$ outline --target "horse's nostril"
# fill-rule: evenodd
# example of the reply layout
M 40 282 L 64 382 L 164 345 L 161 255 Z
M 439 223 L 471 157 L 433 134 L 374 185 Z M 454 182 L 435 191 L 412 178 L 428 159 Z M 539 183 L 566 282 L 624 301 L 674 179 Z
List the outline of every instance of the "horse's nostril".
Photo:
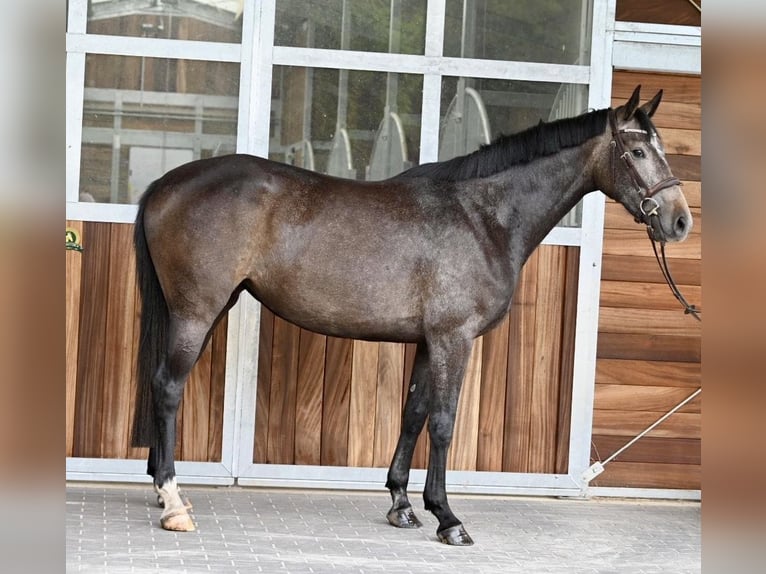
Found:
M 680 234 L 684 233 L 687 227 L 687 221 L 685 216 L 681 215 L 676 220 L 675 225 L 675 229 L 676 233 Z

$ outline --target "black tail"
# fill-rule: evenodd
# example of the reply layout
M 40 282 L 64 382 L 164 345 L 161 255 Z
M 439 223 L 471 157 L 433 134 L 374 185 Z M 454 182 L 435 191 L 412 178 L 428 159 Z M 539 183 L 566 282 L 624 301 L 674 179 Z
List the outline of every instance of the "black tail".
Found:
M 140 336 L 139 341 L 136 400 L 131 442 L 133 447 L 155 446 L 156 429 L 152 403 L 152 381 L 158 369 L 167 345 L 168 309 L 147 245 L 144 226 L 144 213 L 147 200 L 158 183 L 156 181 L 149 185 L 140 202 L 134 230 L 134 243 L 138 280 L 141 299 Z

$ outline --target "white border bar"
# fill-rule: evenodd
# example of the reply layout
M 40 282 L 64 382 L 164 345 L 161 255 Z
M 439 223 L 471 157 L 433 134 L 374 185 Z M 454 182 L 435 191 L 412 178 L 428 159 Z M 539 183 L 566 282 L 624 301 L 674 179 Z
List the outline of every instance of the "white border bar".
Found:
M 596 192 L 586 196 L 583 203 L 580 244 L 580 252 L 574 349 L 568 472 L 585 492 L 587 485 L 582 478 L 583 471 L 590 466 L 590 452 L 594 396 L 601 270 L 605 200 L 601 193 Z M 591 46 L 591 63 L 593 70 L 589 92 L 589 107 L 596 109 L 609 107 L 611 92 L 611 67 L 609 63 L 613 37 L 611 30 L 615 16 L 616 0 L 594 3 Z
M 245 469 L 247 476 L 238 478 L 237 484 L 244 486 L 306 488 L 340 488 L 354 490 L 385 490 L 387 468 L 371 468 L 262 464 L 252 464 Z M 460 471 L 448 471 L 446 475 L 446 486 L 449 492 L 462 493 L 513 495 L 521 494 L 532 495 L 581 496 L 581 488 L 569 475 L 550 474 Z M 426 471 L 422 469 L 412 469 L 408 488 L 409 492 L 423 492 L 426 478 Z
M 587 493 L 587 497 L 607 497 L 630 498 L 656 499 L 675 500 L 701 501 L 702 497 L 701 490 L 666 489 L 654 488 L 613 487 L 612 487 L 589 487 Z
M 152 483 L 152 478 L 146 474 L 146 461 L 133 459 L 109 459 L 69 457 L 66 461 L 66 480 L 126 482 Z M 222 463 L 208 462 L 175 462 L 179 484 L 234 485 L 234 479 L 231 475 L 231 469 Z
M 79 197 L 79 183 L 80 179 L 82 130 L 84 97 L 85 65 L 85 55 L 69 53 L 66 56 L 66 108 L 65 112 L 66 124 L 66 145 L 65 156 L 66 166 L 65 181 L 67 208 L 66 216 L 70 219 L 78 219 L 70 216 L 69 202 L 77 202 Z
M 241 48 L 239 44 L 169 39 L 69 33 L 66 37 L 66 50 L 71 53 L 88 53 L 127 56 L 219 61 L 226 62 L 241 62 Z
M 552 64 L 512 61 L 507 61 L 421 55 L 368 52 L 277 46 L 273 47 L 273 61 L 275 65 L 369 71 L 421 74 L 437 74 L 445 76 L 503 79 L 528 81 L 585 84 L 590 80 L 590 66 Z
M 614 68 L 669 73 L 678 73 L 699 75 L 701 71 L 701 27 L 651 24 L 628 22 L 615 22 L 614 27 L 614 44 L 612 61 Z

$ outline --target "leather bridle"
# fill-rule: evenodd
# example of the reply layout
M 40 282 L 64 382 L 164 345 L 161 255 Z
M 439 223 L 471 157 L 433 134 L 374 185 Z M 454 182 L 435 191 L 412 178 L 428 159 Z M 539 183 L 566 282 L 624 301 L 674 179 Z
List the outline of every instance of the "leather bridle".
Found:
M 612 134 L 611 146 L 612 152 L 611 158 L 614 184 L 616 185 L 615 173 L 616 165 L 615 156 L 623 162 L 634 187 L 638 190 L 642 197 L 639 206 L 642 216 L 641 218 L 636 217 L 636 221 L 644 223 L 654 232 L 651 217 L 658 215 L 659 204 L 653 197 L 660 191 L 670 187 L 683 185 L 678 178 L 672 176 L 664 179 L 650 186 L 645 181 L 643 177 L 637 169 L 632 159 L 631 154 L 625 147 L 621 134 L 626 133 L 636 133 L 651 136 L 647 131 L 639 129 L 618 129 L 614 110 L 610 110 L 608 115 Z
M 610 109 L 608 116 L 612 134 L 611 147 L 611 158 L 613 183 L 616 187 L 616 158 L 622 160 L 633 185 L 642 197 L 639 206 L 641 217 L 635 216 L 636 223 L 644 223 L 647 229 L 647 233 L 651 241 L 654 253 L 663 276 L 675 297 L 683 305 L 685 314 L 690 314 L 701 322 L 700 310 L 685 299 L 678 288 L 670 273 L 665 252 L 665 242 L 658 233 L 659 225 L 659 212 L 660 206 L 654 197 L 659 191 L 670 187 L 683 185 L 678 178 L 671 176 L 649 186 L 637 169 L 629 151 L 625 147 L 621 134 L 626 133 L 634 133 L 652 136 L 646 130 L 625 128 L 621 130 L 618 128 L 614 110 Z M 661 245 L 658 253 L 657 243 Z

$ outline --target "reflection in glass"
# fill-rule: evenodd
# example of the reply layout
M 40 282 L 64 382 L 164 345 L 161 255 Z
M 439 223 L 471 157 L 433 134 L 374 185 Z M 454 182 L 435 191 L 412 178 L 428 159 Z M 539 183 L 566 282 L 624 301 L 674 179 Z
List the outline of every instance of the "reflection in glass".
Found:
M 241 43 L 242 17 L 242 0 L 89 0 L 87 33 L 96 34 L 235 43 Z
M 425 41 L 426 0 L 277 0 L 276 10 L 275 44 L 284 46 L 414 54 L 423 54 Z
M 272 116 L 270 150 L 270 159 L 337 176 L 357 179 L 378 180 L 394 175 L 418 162 L 420 150 L 420 131 L 422 88 L 422 76 L 413 75 L 295 67 L 275 67 L 272 88 Z
M 592 14 L 592 0 L 447 0 L 446 8 L 444 56 L 546 63 L 588 65 L 590 60 L 589 52 Z
M 177 165 L 196 159 L 235 152 L 236 142 L 237 112 L 239 81 L 239 65 L 230 63 L 100 55 L 88 54 L 86 63 L 80 181 L 80 200 L 110 203 L 136 203 L 149 183 Z
M 482 145 L 489 143 L 501 135 L 515 133 L 530 127 L 542 120 L 549 121 L 579 115 L 587 110 L 588 88 L 584 85 L 483 79 L 444 77 L 442 84 L 441 117 L 439 160 L 442 161 L 474 151 Z M 565 226 L 579 226 L 581 209 L 579 205 L 560 223 Z

